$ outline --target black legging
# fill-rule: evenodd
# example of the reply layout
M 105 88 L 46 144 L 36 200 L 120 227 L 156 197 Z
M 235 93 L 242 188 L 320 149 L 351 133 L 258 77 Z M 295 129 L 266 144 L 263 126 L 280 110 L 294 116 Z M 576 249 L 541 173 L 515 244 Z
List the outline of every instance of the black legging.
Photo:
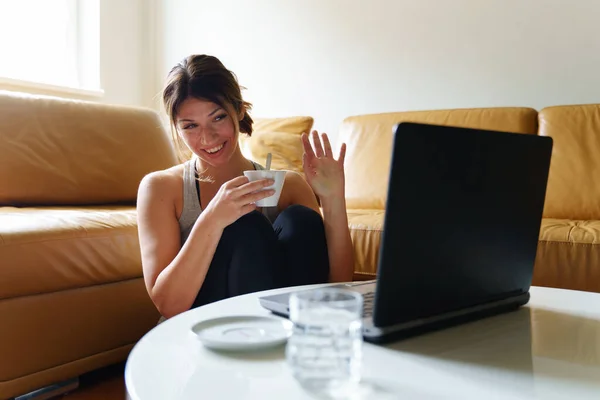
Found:
M 253 292 L 281 287 L 321 283 L 327 282 L 329 274 L 329 262 L 324 227 L 321 216 L 315 211 L 301 205 L 293 205 L 282 211 L 273 224 L 260 212 L 254 211 L 242 217 L 225 229 L 216 250 L 203 284 L 191 308 L 193 308 L 230 297 Z

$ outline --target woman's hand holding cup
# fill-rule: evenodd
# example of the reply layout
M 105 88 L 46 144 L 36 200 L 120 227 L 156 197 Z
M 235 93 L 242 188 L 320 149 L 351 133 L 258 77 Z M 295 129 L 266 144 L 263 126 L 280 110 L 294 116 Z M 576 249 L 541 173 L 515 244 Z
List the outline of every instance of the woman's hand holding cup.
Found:
M 261 204 L 257 204 L 262 200 L 275 194 L 276 190 L 268 187 L 275 185 L 275 179 L 266 178 L 251 180 L 245 176 L 239 176 L 223 184 L 208 205 L 204 211 L 212 218 L 217 227 L 223 229 L 233 223 L 241 217 L 255 210 Z

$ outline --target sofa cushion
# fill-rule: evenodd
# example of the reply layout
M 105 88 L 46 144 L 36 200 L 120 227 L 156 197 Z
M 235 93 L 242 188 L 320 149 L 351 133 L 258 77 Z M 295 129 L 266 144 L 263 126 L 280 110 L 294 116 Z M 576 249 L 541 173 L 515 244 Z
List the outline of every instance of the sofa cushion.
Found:
M 590 220 L 600 220 L 600 104 L 593 105 L 561 106 L 545 108 L 539 112 L 539 134 L 552 137 L 554 142 L 551 166 L 550 170 L 544 216 L 551 218 Z
M 74 208 L 60 207 L 26 208 L 0 207 L 0 299 L 33 294 L 38 294 L 113 282 L 135 278 L 142 276 L 135 208 L 125 206 L 99 207 L 78 207 Z
M 544 218 L 542 222 L 533 280 L 533 285 L 585 291 L 600 292 L 600 221 L 593 221 Z
M 348 220 L 351 238 L 353 243 L 355 259 L 354 279 L 358 280 L 375 278 L 378 261 L 384 218 L 384 210 L 354 209 L 348 210 Z
M 543 219 L 541 226 L 532 284 L 536 286 L 543 286 L 585 291 L 600 292 L 600 221 L 563 220 L 557 219 Z M 384 210 L 350 209 L 348 213 L 350 232 L 353 243 L 355 257 L 354 280 L 372 279 L 376 277 L 384 219 Z
M 170 167 L 177 163 L 173 147 L 157 113 L 148 109 L 103 104 L 5 92 L 0 93 L 0 205 L 95 204 L 135 201 L 140 180 L 149 172 Z
M 141 337 L 155 326 L 160 316 L 148 295 L 142 278 L 124 281 L 37 295 L 0 300 L 0 347 L 1 351 L 0 374 L 0 399 L 7 399 L 112 364 L 126 360 L 130 350 Z M 97 399 L 107 399 L 111 397 L 98 395 Z
M 413 122 L 483 129 L 488 129 L 527 134 L 537 134 L 537 112 L 529 108 L 482 108 L 480 109 L 464 109 L 387 113 L 348 117 L 344 120 L 340 129 L 339 143 L 344 142 L 348 145 L 345 162 L 346 182 L 346 198 L 348 208 L 385 209 L 389 171 L 393 141 L 393 126 L 401 122 Z
M 311 131 L 313 124 L 313 117 L 301 117 L 273 118 L 268 118 L 256 119 L 254 125 L 254 131 L 250 137 L 241 133 L 239 141 L 242 153 L 248 158 L 264 166 L 268 153 L 272 152 L 272 160 L 271 169 L 278 169 L 295 171 L 303 175 L 302 161 L 303 149 L 300 137 L 302 133 Z

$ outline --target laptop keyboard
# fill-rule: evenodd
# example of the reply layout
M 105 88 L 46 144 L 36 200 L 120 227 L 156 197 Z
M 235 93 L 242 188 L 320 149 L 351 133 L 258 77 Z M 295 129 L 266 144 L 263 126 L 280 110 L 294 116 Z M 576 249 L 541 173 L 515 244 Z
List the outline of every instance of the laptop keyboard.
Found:
M 363 293 L 363 318 L 367 318 L 372 316 L 373 311 L 374 299 L 375 292 L 366 292 L 368 293 Z

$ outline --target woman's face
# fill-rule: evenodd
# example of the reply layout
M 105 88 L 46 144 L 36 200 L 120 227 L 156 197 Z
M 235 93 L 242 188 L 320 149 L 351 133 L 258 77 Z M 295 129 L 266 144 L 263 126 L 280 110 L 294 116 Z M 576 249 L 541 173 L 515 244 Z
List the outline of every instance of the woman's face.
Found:
M 188 147 L 204 162 L 216 167 L 227 163 L 237 147 L 238 131 L 238 121 L 233 121 L 230 114 L 223 108 L 217 104 L 210 101 L 193 98 L 187 98 L 180 106 L 175 121 L 178 132 Z

